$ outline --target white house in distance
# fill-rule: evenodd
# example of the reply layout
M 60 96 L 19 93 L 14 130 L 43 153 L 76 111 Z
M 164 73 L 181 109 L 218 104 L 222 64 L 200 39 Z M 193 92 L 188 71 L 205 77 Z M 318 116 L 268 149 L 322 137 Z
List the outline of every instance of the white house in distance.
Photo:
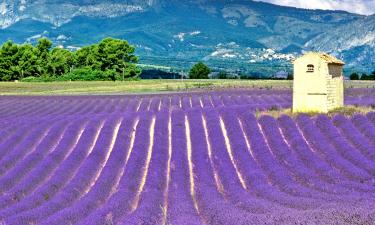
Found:
M 293 101 L 293 112 L 317 112 L 326 113 L 331 110 L 337 108 L 342 107 L 344 104 L 343 70 L 344 62 L 332 56 L 325 53 L 310 52 L 295 60 L 294 65 Z

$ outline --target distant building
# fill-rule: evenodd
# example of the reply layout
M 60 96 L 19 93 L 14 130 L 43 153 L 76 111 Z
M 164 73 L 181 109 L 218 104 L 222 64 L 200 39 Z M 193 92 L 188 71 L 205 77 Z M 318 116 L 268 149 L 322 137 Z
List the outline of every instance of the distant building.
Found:
M 341 107 L 344 105 L 343 71 L 344 62 L 334 57 L 324 53 L 311 52 L 304 55 L 294 61 L 294 73 L 293 96 L 293 112 L 310 112 L 312 111 L 325 113 L 333 109 Z

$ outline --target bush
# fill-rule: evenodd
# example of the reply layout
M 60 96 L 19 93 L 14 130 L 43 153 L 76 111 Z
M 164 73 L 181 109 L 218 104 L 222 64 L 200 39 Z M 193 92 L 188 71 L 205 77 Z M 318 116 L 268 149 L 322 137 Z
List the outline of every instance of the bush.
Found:
M 189 73 L 189 78 L 192 79 L 206 79 L 210 78 L 207 76 L 209 75 L 211 71 L 210 68 L 203 63 L 202 62 L 198 62 L 200 63 L 195 64 L 191 69 Z
M 249 79 L 249 76 L 245 74 L 240 74 L 240 79 L 244 79 L 243 80 Z
M 24 82 L 43 82 L 64 81 L 110 81 L 123 80 L 121 75 L 120 75 L 114 71 L 110 70 L 104 71 L 106 72 L 95 70 L 93 70 L 89 68 L 85 68 L 81 69 L 76 69 L 71 72 L 58 77 L 50 76 L 32 77 L 34 76 L 27 77 L 22 79 L 21 81 Z M 138 80 L 141 78 L 137 77 L 132 77 L 124 79 L 128 81 L 131 80 Z
M 219 72 L 218 77 L 218 79 L 227 79 L 228 78 L 228 74 L 224 71 L 220 71 L 222 72 Z
M 350 76 L 350 80 L 359 80 L 360 78 L 359 74 L 357 73 L 352 73 Z
M 368 75 L 364 73 L 364 75 L 363 73 L 360 79 L 363 80 L 375 80 L 375 74 L 372 74 Z
M 112 81 L 119 80 L 121 79 L 119 75 L 114 71 L 110 70 L 104 71 L 106 72 L 95 70 L 93 70 L 89 68 L 85 68 L 81 69 L 76 69 L 69 73 L 65 74 L 57 79 L 64 81 L 96 81 Z
M 44 76 L 38 77 L 31 76 L 21 79 L 21 82 L 50 82 L 57 81 L 58 79 L 57 77 L 49 76 Z

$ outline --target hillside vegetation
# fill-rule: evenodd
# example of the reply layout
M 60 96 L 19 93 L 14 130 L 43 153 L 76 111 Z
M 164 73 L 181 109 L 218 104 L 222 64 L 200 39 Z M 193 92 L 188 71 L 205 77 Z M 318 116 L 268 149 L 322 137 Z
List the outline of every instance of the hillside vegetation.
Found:
M 187 69 L 196 62 L 203 60 L 214 69 L 228 69 L 267 76 L 291 66 L 288 59 L 300 55 L 302 51 L 317 50 L 331 53 L 346 61 L 348 69 L 355 68 L 361 72 L 368 72 L 372 70 L 375 57 L 375 16 L 363 16 L 342 11 L 310 10 L 286 7 L 250 0 L 224 0 L 220 1 L 200 0 L 130 0 L 126 1 L 114 0 L 89 1 L 85 0 L 61 0 L 57 1 L 49 0 L 26 1 L 22 0 L 6 0 L 0 18 L 0 42 L 5 42 L 10 37 L 17 43 L 29 42 L 34 43 L 39 37 L 47 37 L 67 49 L 73 49 L 97 42 L 108 36 L 127 40 L 135 45 L 142 63 L 170 66 L 180 69 Z

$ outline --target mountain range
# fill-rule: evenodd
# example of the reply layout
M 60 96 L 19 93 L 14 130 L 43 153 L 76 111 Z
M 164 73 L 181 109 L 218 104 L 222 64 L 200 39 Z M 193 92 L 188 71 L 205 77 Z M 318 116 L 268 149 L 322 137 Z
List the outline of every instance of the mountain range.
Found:
M 48 37 L 55 43 L 65 48 L 74 50 L 84 45 L 95 43 L 107 36 L 125 39 L 135 45 L 142 64 L 150 64 L 170 67 L 174 70 L 182 70 L 190 67 L 194 62 L 205 61 L 214 68 L 240 72 L 267 74 L 282 70 L 290 70 L 290 61 L 306 51 L 323 51 L 335 55 L 347 63 L 346 70 L 366 71 L 375 70 L 375 16 L 364 16 L 341 11 L 311 10 L 286 7 L 248 0 L 102 0 L 4 0 L 0 4 L 0 43 L 10 39 L 18 43 L 29 42 L 34 43 L 39 37 Z

